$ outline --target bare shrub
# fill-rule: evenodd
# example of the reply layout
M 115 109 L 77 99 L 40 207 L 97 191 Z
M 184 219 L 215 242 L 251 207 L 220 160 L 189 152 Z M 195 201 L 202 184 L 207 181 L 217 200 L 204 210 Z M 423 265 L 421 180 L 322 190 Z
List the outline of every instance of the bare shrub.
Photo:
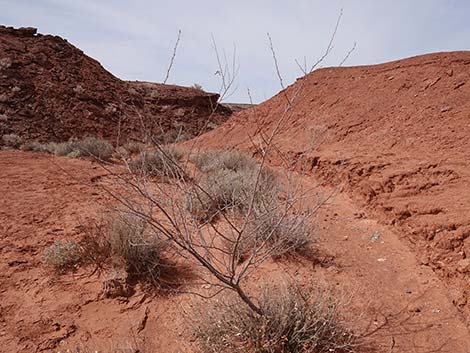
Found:
M 81 252 L 80 248 L 76 242 L 69 240 L 65 241 L 57 241 L 52 245 L 45 249 L 43 256 L 43 261 L 45 264 L 54 268 L 56 272 L 63 273 L 71 269 L 73 269 L 80 263 L 81 259 Z
M 356 347 L 354 334 L 343 326 L 338 311 L 339 303 L 323 292 L 310 292 L 304 293 L 292 285 L 282 289 L 270 287 L 265 288 L 259 298 L 259 306 L 265 315 L 259 315 L 235 299 L 226 297 L 215 303 L 214 307 L 206 308 L 197 316 L 196 329 L 196 338 L 203 352 L 224 353 L 240 352 L 261 353 L 318 353 L 335 352 L 339 353 L 354 352 Z
M 147 176 L 158 177 L 165 179 L 182 179 L 185 175 L 183 168 L 178 163 L 182 156 L 181 150 L 167 146 L 166 147 L 162 147 L 155 151 L 145 151 L 140 153 L 138 157 L 129 163 L 129 167 L 132 173 L 141 177 Z
M 5 146 L 16 149 L 20 148 L 22 141 L 21 137 L 15 134 L 6 134 L 2 136 L 2 141 Z

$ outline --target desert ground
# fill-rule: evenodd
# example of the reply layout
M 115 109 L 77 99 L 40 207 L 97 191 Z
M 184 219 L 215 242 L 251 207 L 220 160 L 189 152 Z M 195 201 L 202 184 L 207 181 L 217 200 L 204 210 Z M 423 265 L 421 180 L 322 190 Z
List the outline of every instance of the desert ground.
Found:
M 284 219 L 301 219 L 309 233 L 299 248 L 279 242 L 269 249 L 270 238 L 256 241 L 228 267 L 241 276 L 240 286 L 260 309 L 263 285 L 270 285 L 280 291 L 285 283 L 309 293 L 326 293 L 324 308 L 334 308 L 339 328 L 329 331 L 331 343 L 315 348 L 299 345 L 294 349 L 284 343 L 292 338 L 287 334 L 263 350 L 244 336 L 248 332 L 215 334 L 216 329 L 202 332 L 234 352 L 470 352 L 468 285 L 470 270 L 470 164 L 469 77 L 470 52 L 435 53 L 372 66 L 318 69 L 304 76 L 272 98 L 256 106 L 218 105 L 219 96 L 196 88 L 120 80 L 60 37 L 39 35 L 35 30 L 0 27 L 0 133 L 3 143 L 0 158 L 0 352 L 205 352 L 199 327 L 211 323 L 210 311 L 238 288 L 213 276 L 239 250 L 227 251 L 220 243 L 227 234 L 241 233 L 256 221 L 256 194 L 273 175 L 280 190 L 258 206 L 271 212 L 285 212 L 276 225 L 282 229 Z M 122 209 L 148 223 L 151 234 L 165 243 L 163 258 L 172 260 L 170 278 L 147 280 L 113 250 L 97 250 L 110 233 L 104 221 Z M 219 196 L 206 191 L 214 184 L 224 188 L 223 177 L 232 185 L 257 180 L 240 194 L 233 190 L 221 208 L 212 201 Z M 54 261 L 62 244 L 71 244 L 81 258 Z M 289 226 L 280 239 L 287 242 L 298 228 Z M 84 142 L 91 137 L 99 139 L 97 152 Z M 223 153 L 236 160 L 236 168 L 221 160 Z M 346 334 L 352 342 L 343 346 L 339 343 Z M 176 224 L 165 223 L 166 211 Z M 266 312 L 253 313 L 257 316 L 270 319 Z M 114 274 L 118 269 L 128 273 L 120 277 Z M 145 156 L 156 156 L 158 166 Z M 96 243 L 90 248 L 90 233 Z M 143 245 L 127 242 L 130 248 Z M 308 336 L 305 345 L 316 341 Z M 119 291 L 108 286 L 117 283 Z

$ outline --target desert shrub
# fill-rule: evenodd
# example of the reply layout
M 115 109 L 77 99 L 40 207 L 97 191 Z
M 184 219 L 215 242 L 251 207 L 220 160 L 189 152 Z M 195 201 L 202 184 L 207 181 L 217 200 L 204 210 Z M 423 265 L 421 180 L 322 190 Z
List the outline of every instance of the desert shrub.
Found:
M 167 146 L 155 151 L 145 151 L 140 153 L 138 157 L 130 162 L 129 165 L 130 171 L 137 175 L 146 176 L 159 177 L 164 179 L 169 178 L 180 179 L 184 178 L 185 173 L 179 163 L 182 155 L 179 149 Z
M 146 146 L 145 144 L 140 142 L 134 141 L 130 141 L 128 142 L 122 146 L 129 154 L 136 154 L 140 153 L 145 150 Z
M 68 240 L 66 241 L 57 241 L 52 245 L 45 249 L 43 256 L 43 261 L 46 265 L 50 266 L 55 269 L 55 271 L 59 273 L 63 273 L 67 271 L 76 267 L 80 263 L 81 259 L 81 252 L 80 248 L 77 243 L 73 241 Z
M 20 148 L 22 141 L 21 137 L 15 134 L 6 134 L 2 136 L 2 141 L 5 146 L 8 147 L 16 149 Z
M 147 223 L 143 220 L 134 215 L 123 214 L 119 213 L 114 215 L 107 220 L 104 225 L 97 225 L 89 230 L 82 241 L 83 255 L 85 261 L 90 264 L 94 264 L 99 268 L 109 267 L 123 269 L 131 278 L 135 278 L 152 285 L 156 287 L 164 287 L 164 279 L 173 267 L 165 256 L 167 248 L 166 242 L 157 238 L 154 234 L 150 234 Z
M 247 168 L 233 169 L 223 168 L 216 170 L 211 173 L 204 175 L 200 183 L 200 188 L 197 188 L 188 193 L 187 200 L 187 209 L 197 218 L 203 220 L 211 220 L 218 212 L 230 209 L 234 209 L 240 212 L 245 212 L 249 207 L 253 199 L 253 207 L 259 207 L 270 204 L 276 200 L 279 189 L 276 177 L 270 170 L 263 168 L 260 173 L 258 165 L 251 169 Z
M 43 143 L 36 141 L 26 141 L 22 146 L 23 151 L 40 152 L 54 153 L 54 152 L 56 148 L 56 144 L 51 142 L 49 143 Z
M 216 170 L 227 169 L 234 171 L 238 171 L 244 169 L 253 169 L 257 168 L 257 163 L 245 154 L 234 150 L 216 150 L 214 151 L 207 151 L 198 153 L 192 156 L 191 160 L 197 167 L 197 168 L 203 172 L 218 171 Z
M 191 87 L 198 90 L 203 91 L 204 91 L 202 85 L 198 84 L 199 83 L 194 83 Z
M 80 155 L 80 150 L 78 145 L 78 141 L 71 140 L 66 142 L 56 144 L 54 150 L 54 154 L 58 156 L 68 156 L 79 157 Z
M 200 313 L 196 325 L 196 338 L 203 352 L 224 353 L 242 352 L 257 353 L 318 353 L 335 352 L 342 353 L 355 351 L 355 341 L 353 333 L 344 327 L 338 314 L 338 303 L 322 293 L 313 296 L 309 293 L 302 293 L 297 287 L 289 286 L 283 290 L 270 288 L 264 290 L 259 299 L 259 305 L 264 315 L 259 315 L 237 300 L 223 299 L 218 302 L 212 307 Z
M 107 141 L 99 138 L 93 137 L 86 137 L 78 142 L 78 148 L 81 155 L 89 156 L 105 161 L 109 160 L 113 154 L 113 148 L 111 144 Z
M 277 210 L 271 209 L 263 212 L 255 211 L 248 225 L 249 225 L 248 237 L 251 238 L 248 242 L 256 245 L 263 244 L 269 248 L 270 254 L 274 257 L 281 257 L 293 252 L 300 253 L 306 249 L 312 241 L 312 227 L 308 218 L 298 214 L 292 214 L 282 213 Z
M 105 161 L 109 160 L 112 156 L 113 152 L 113 148 L 111 144 L 105 140 L 94 137 L 87 137 L 80 140 L 72 140 L 65 142 L 56 144 L 54 149 L 54 153 L 58 156 L 65 156 L 75 158 L 83 156 L 90 156 L 96 158 L 100 160 Z
M 168 130 L 152 136 L 151 141 L 154 144 L 170 144 L 187 140 L 191 138 L 192 136 L 184 131 L 180 128 L 173 128 Z

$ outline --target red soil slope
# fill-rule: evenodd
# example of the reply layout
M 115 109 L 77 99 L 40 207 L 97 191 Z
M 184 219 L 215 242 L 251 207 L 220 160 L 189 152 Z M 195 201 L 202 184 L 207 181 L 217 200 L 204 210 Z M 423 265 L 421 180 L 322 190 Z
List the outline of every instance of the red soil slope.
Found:
M 60 37 L 36 34 L 36 29 L 14 29 L 0 26 L 0 134 L 15 133 L 27 139 L 60 140 L 87 135 L 97 135 L 114 140 L 118 135 L 119 129 L 122 138 L 141 137 L 143 125 L 156 135 L 169 130 L 183 130 L 189 136 L 195 135 L 208 124 L 212 126 L 226 120 L 230 113 L 230 108 L 219 107 L 216 114 L 211 114 L 219 97 L 218 95 L 191 88 L 159 84 L 122 81 L 107 71 L 95 60 L 89 57 Z
M 140 347 L 140 352 L 171 353 L 196 353 L 193 340 L 194 317 L 190 315 L 192 306 L 211 305 L 211 301 L 197 301 L 197 297 L 188 293 L 176 293 L 166 296 L 159 296 L 138 286 L 130 297 L 105 298 L 102 294 L 102 285 L 107 273 L 94 272 L 92 268 L 81 268 L 76 272 L 56 276 L 41 261 L 44 250 L 55 241 L 69 239 L 80 240 L 87 225 L 115 204 L 107 191 L 121 185 L 116 177 L 95 163 L 81 159 L 59 158 L 45 154 L 14 151 L 0 151 L 0 297 L 0 352 L 35 352 L 86 352 L 136 352 L 128 347 Z M 345 300 L 344 313 L 348 323 L 372 350 L 358 349 L 358 353 L 370 352 L 467 352 L 470 345 L 470 335 L 458 312 L 449 299 L 446 288 L 432 271 L 417 263 L 412 252 L 389 228 L 366 217 L 359 217 L 361 211 L 345 194 L 339 194 L 320 209 L 315 220 L 315 236 L 320 264 L 301 258 L 282 261 L 269 261 L 254 275 L 253 284 L 270 282 L 276 284 L 291 278 L 302 285 L 320 284 L 333 292 L 341 300 Z M 317 187 L 314 178 L 305 177 L 306 186 L 315 188 L 311 201 L 331 193 L 329 188 Z
M 470 52 L 453 52 L 426 55 L 374 66 L 320 69 L 304 77 L 273 98 L 255 108 L 239 113 L 220 128 L 209 133 L 200 140 L 202 146 L 223 146 L 227 144 L 256 152 L 262 141 L 260 131 L 269 132 L 282 120 L 275 144 L 284 158 L 273 157 L 272 164 L 288 163 L 293 168 L 300 159 L 306 161 L 307 172 L 320 177 L 329 184 L 340 185 L 373 216 L 394 227 L 398 233 L 409 239 L 420 262 L 431 267 L 450 287 L 450 297 L 459 308 L 467 309 L 468 283 L 470 268 L 470 98 Z M 287 98 L 291 101 L 290 109 Z

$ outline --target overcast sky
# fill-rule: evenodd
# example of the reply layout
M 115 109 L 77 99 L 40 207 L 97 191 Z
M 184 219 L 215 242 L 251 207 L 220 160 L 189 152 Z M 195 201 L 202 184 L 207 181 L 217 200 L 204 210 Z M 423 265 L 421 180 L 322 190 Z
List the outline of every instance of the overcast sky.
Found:
M 238 76 L 236 81 L 237 91 L 225 101 L 248 102 L 247 87 L 256 102 L 265 100 L 280 90 L 266 33 L 271 33 L 282 76 L 288 85 L 302 74 L 293 59 L 302 61 L 305 56 L 310 65 L 321 57 L 327 47 L 341 8 L 345 11 L 331 52 L 322 66 L 337 66 L 357 41 L 357 47 L 346 62 L 345 66 L 373 64 L 431 52 L 470 49 L 470 1 L 464 0 L 294 0 L 290 1 L 244 0 L 219 1 L 203 0 L 194 1 L 128 0 L 0 0 L 0 24 L 12 26 L 36 26 L 40 33 L 60 35 L 92 57 L 100 61 L 104 67 L 122 79 L 161 82 L 164 78 L 179 28 L 183 33 L 169 82 L 184 85 L 200 84 L 207 91 L 218 91 L 220 80 L 216 74 L 217 64 L 211 40 L 213 34 L 221 53 L 224 48 L 230 60 L 234 43 L 237 49 Z

